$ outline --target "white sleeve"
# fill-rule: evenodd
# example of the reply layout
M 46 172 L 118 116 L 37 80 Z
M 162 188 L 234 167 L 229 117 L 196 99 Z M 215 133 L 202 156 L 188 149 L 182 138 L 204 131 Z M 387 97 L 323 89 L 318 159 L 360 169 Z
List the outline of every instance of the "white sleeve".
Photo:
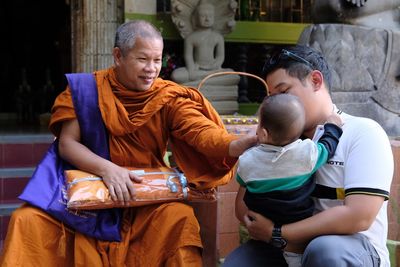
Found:
M 352 193 L 363 192 L 370 194 L 389 194 L 394 168 L 393 156 L 389 139 L 380 125 L 374 121 L 370 120 L 363 120 L 360 124 L 356 125 L 357 130 L 353 130 L 351 136 L 347 136 L 352 140 L 348 143 L 347 151 L 347 155 L 344 173 L 344 187 L 347 195 Z

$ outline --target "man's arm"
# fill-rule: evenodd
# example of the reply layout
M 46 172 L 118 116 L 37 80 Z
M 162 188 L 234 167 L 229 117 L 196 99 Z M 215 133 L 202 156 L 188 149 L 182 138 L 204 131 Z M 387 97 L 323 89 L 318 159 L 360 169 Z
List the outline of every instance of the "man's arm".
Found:
M 282 236 L 290 242 L 297 243 L 302 243 L 307 242 L 316 237 L 321 235 L 336 234 L 353 234 L 368 229 L 374 220 L 378 213 L 385 198 L 379 196 L 363 195 L 350 195 L 345 198 L 345 205 L 339 206 L 326 210 L 306 219 L 294 223 L 288 224 L 282 226 Z M 266 241 L 270 241 L 274 223 L 270 220 L 255 212 L 249 211 L 245 219 L 246 226 L 251 236 L 256 239 Z
M 102 177 L 104 182 L 108 188 L 111 196 L 113 200 L 127 201 L 134 197 L 134 188 L 131 179 L 140 183 L 141 179 L 126 169 L 118 166 L 115 164 L 97 155 L 81 143 L 80 138 L 80 130 L 78 121 L 75 119 L 73 120 L 65 121 L 62 126 L 59 139 L 59 152 L 61 157 L 79 169 L 93 173 Z
M 352 234 L 367 230 L 374 221 L 384 201 L 384 197 L 359 194 L 355 195 L 346 196 L 344 205 L 331 208 L 302 221 L 292 224 L 284 225 L 282 231 L 284 237 L 293 242 L 308 241 L 317 236 L 331 234 Z
M 383 129 L 376 123 L 369 120 L 363 120 L 362 122 L 352 125 L 346 137 L 345 150 L 346 152 L 343 173 L 339 174 L 344 176 L 344 182 L 343 186 L 347 192 L 342 205 L 340 205 L 327 209 L 301 221 L 282 226 L 282 234 L 290 242 L 307 242 L 316 236 L 333 234 L 351 234 L 366 230 L 370 228 L 379 213 L 385 199 L 387 199 L 393 172 L 393 157 L 389 141 Z M 249 211 L 249 216 L 257 219 L 254 221 L 247 221 L 249 231 L 253 237 L 263 240 L 270 240 L 273 226 L 273 222 L 259 215 Z M 352 192 L 351 188 L 358 188 L 357 192 Z M 334 179 L 339 176 L 336 175 L 329 178 Z M 327 175 L 325 172 L 320 175 Z

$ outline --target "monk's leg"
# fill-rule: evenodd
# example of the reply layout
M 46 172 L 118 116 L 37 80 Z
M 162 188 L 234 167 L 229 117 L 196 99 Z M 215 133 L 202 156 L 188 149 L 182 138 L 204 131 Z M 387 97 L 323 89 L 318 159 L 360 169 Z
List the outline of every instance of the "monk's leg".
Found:
M 155 205 L 138 208 L 136 214 L 134 222 L 131 228 L 131 237 L 126 262 L 126 266 L 167 266 L 176 263 L 174 266 L 202 266 L 201 255 L 202 248 L 200 234 L 200 227 L 193 211 L 192 207 L 182 203 L 175 202 L 159 205 Z
M 85 235 L 78 233 L 75 234 L 74 251 L 75 255 L 74 260 L 74 266 L 77 267 L 110 267 L 109 262 L 107 257 L 103 259 L 101 251 L 102 251 L 98 245 L 98 241 L 93 238 L 88 237 Z M 104 243 L 109 243 L 108 241 Z
M 178 249 L 172 256 L 168 258 L 166 264 L 165 262 L 165 267 L 185 266 L 198 267 L 202 267 L 202 261 L 201 250 L 199 247 L 191 246 L 186 246 Z
M 28 267 L 32 266 L 51 267 L 73 266 L 74 250 L 73 252 L 74 240 L 74 234 L 60 223 L 39 209 L 24 204 L 23 206 L 14 211 L 11 217 L 0 261 L 0 266 L 6 267 L 9 266 L 21 266 Z

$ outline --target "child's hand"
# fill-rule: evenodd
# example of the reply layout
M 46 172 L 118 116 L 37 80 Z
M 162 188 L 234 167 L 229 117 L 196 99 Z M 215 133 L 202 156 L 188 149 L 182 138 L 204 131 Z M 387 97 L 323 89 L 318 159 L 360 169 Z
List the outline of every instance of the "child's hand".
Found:
M 336 125 L 340 127 L 343 125 L 343 122 L 340 116 L 335 112 L 334 112 L 329 116 L 328 117 L 326 121 L 326 123 L 331 123 Z

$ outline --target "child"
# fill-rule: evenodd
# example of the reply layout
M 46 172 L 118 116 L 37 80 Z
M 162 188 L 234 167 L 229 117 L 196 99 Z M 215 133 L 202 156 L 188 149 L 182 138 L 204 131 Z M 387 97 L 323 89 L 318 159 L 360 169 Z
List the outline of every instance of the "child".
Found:
M 289 223 L 307 218 L 313 214 L 314 206 L 313 201 L 310 196 L 315 186 L 312 175 L 318 168 L 334 155 L 339 139 L 342 133 L 340 117 L 336 114 L 332 114 L 324 125 L 324 132 L 317 144 L 309 139 L 303 140 L 299 139 L 304 129 L 305 121 L 305 113 L 303 105 L 296 96 L 285 94 L 278 94 L 265 98 L 259 109 L 259 124 L 257 130 L 259 145 L 247 150 L 239 159 L 236 179 L 241 186 L 237 195 L 237 207 L 236 214 L 240 221 L 243 221 L 248 209 L 259 213 L 273 221 L 278 232 L 276 238 L 272 237 L 270 244 L 280 249 L 285 249 L 283 254 L 289 266 L 301 266 L 301 254 L 304 247 L 290 244 L 286 247 L 286 242 L 280 235 L 280 226 Z

